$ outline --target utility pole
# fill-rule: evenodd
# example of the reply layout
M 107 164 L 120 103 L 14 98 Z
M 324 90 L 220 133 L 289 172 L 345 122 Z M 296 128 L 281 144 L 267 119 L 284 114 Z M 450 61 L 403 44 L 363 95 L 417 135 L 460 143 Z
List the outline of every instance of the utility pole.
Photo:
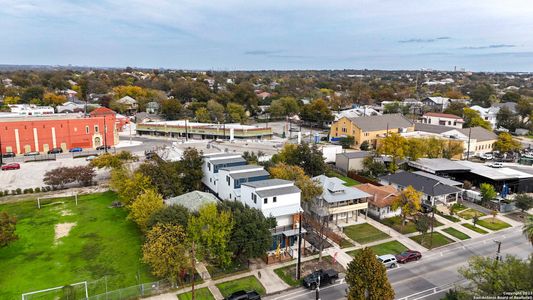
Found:
M 104 145 L 105 153 L 109 152 L 108 151 L 107 148 L 107 132 L 106 119 L 106 115 L 108 114 L 104 113 Z
M 469 129 L 468 141 L 467 152 L 467 162 L 469 159 L 470 154 L 470 150 L 471 134 L 471 126 Z
M 498 244 L 498 246 L 496 254 L 496 262 L 500 261 L 501 259 L 500 255 L 501 247 L 502 242 L 500 241 L 494 240 L 494 242 Z
M 316 290 L 316 300 L 320 300 L 320 293 L 319 295 L 320 289 L 320 281 L 321 279 L 319 274 L 318 278 L 318 282 Z
M 298 245 L 298 252 L 297 271 L 297 279 L 299 280 L 301 276 L 301 252 L 302 228 L 302 214 L 300 210 L 299 215 L 299 226 Z
M 433 239 L 434 226 L 435 214 L 436 206 L 433 205 L 432 208 L 431 226 L 430 241 L 430 245 L 429 249 L 432 249 Z
M 2 139 L 0 134 L 0 167 L 3 163 L 3 159 L 2 144 Z
M 191 300 L 195 300 L 195 288 L 194 283 L 195 277 L 194 279 L 195 271 L 195 244 L 193 239 L 192 244 L 191 253 L 191 268 L 192 282 L 191 296 Z

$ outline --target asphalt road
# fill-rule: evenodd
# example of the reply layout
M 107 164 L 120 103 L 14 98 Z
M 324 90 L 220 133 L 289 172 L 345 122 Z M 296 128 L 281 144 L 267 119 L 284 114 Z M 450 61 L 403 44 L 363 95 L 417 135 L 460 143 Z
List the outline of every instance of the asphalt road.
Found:
M 502 241 L 501 255 L 511 254 L 526 259 L 533 249 L 528 241 L 521 233 L 520 228 L 510 228 L 495 233 L 447 246 L 431 251 L 426 252 L 420 261 L 409 263 L 388 271 L 389 280 L 394 288 L 397 299 L 407 297 L 411 299 L 439 299 L 443 296 L 444 292 L 436 294 L 415 294 L 440 286 L 452 284 L 463 279 L 458 272 L 459 267 L 466 265 L 469 257 L 478 255 L 485 256 L 496 256 L 497 245 L 494 240 Z M 302 300 L 315 299 L 315 291 L 299 288 L 264 298 L 270 300 Z M 346 299 L 345 294 L 346 284 L 341 281 L 329 286 L 323 287 L 320 291 L 320 299 L 329 300 Z

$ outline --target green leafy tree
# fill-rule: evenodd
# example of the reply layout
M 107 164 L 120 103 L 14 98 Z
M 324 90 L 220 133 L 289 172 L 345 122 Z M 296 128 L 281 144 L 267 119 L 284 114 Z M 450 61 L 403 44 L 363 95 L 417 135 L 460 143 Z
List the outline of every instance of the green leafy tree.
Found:
M 500 296 L 506 293 L 529 291 L 533 290 L 533 263 L 530 258 L 522 260 L 514 256 L 507 255 L 504 259 L 498 261 L 494 258 L 489 257 L 475 256 L 469 259 L 468 266 L 459 268 L 459 273 L 470 283 L 462 290 L 469 296 L 468 298 L 484 296 L 491 297 L 495 297 Z
M 521 145 L 519 141 L 513 139 L 512 135 L 508 133 L 504 132 L 503 132 L 498 135 L 498 139 L 497 140 L 494 144 L 494 149 L 503 153 L 511 151 L 516 151 L 521 149 Z
M 289 180 L 294 181 L 296 186 L 301 190 L 301 195 L 302 201 L 306 202 L 312 200 L 316 197 L 322 194 L 322 186 L 317 182 L 313 181 L 310 177 L 306 175 L 304 171 L 301 167 L 292 165 L 287 165 L 283 163 L 279 163 L 269 168 L 269 171 L 272 177 L 275 178 Z
M 10 216 L 7 212 L 3 211 L 0 214 L 0 249 L 6 246 L 10 243 L 18 239 L 18 237 L 15 232 L 16 230 L 16 226 L 17 220 L 15 216 Z
M 371 177 L 375 177 L 376 178 L 380 176 L 384 175 L 388 172 L 386 167 L 385 164 L 380 161 L 376 161 L 375 157 L 373 156 L 369 156 L 363 159 L 363 167 L 365 172 L 369 174 Z
M 181 183 L 185 191 L 187 192 L 201 189 L 203 173 L 202 168 L 203 162 L 202 151 L 199 151 L 195 148 L 188 147 L 183 153 L 182 158 L 179 162 L 179 164 L 181 171 Z
M 496 124 L 497 127 L 502 127 L 507 129 L 511 131 L 514 131 L 520 125 L 520 121 L 517 115 L 510 110 L 510 109 L 506 107 L 502 107 L 498 112 L 496 116 L 497 123 Z
M 393 173 L 398 169 L 398 164 L 397 166 L 398 161 L 405 158 L 408 151 L 407 139 L 403 137 L 397 133 L 390 133 L 384 138 L 380 141 L 377 151 L 378 154 L 382 155 L 383 154 L 388 155 L 393 159 L 389 166 L 389 170 Z
M 521 98 L 517 103 L 516 110 L 518 114 L 524 121 L 530 117 L 532 115 L 533 111 L 533 100 L 530 98 Z M 531 119 L 528 120 L 531 121 Z
M 362 142 L 359 148 L 360 148 L 360 150 L 364 151 L 368 151 L 370 149 L 370 145 L 368 141 L 366 140 Z
M 515 206 L 518 208 L 523 212 L 530 209 L 531 208 L 533 208 L 533 196 L 529 196 L 528 194 L 523 193 L 519 193 L 518 195 L 517 193 L 513 199 L 515 202 Z
M 188 222 L 190 215 L 188 209 L 181 205 L 175 205 L 165 206 L 161 209 L 152 214 L 151 215 L 147 223 L 147 226 L 149 229 L 158 224 L 164 224 L 179 225 L 183 228 L 187 228 Z
M 243 124 L 247 122 L 248 118 L 247 114 L 246 116 L 246 111 L 243 105 L 236 103 L 230 102 L 232 103 L 228 103 L 227 108 L 228 115 L 231 122 L 235 122 Z
M 427 144 L 425 140 L 426 139 L 414 138 L 410 138 L 408 139 L 407 140 L 407 149 L 406 156 L 410 158 L 411 160 L 415 161 L 419 159 L 420 158 L 425 156 L 427 151 Z
M 305 121 L 317 123 L 320 127 L 326 122 L 333 121 L 334 117 L 331 111 L 328 106 L 327 102 L 322 99 L 315 99 L 310 104 L 304 105 L 300 114 L 301 119 Z
M 99 169 L 105 168 L 109 168 L 113 169 L 122 168 L 125 163 L 138 160 L 139 159 L 128 151 L 121 151 L 116 154 L 108 153 L 104 153 L 98 156 L 91 161 L 90 165 Z
M 219 103 L 215 100 L 209 100 L 207 103 L 207 109 L 210 115 L 211 120 L 222 123 L 225 122 L 225 109 L 223 105 Z
M 272 162 L 275 163 L 281 162 L 290 165 L 295 165 L 300 167 L 304 170 L 306 174 L 312 177 L 325 173 L 326 167 L 325 159 L 322 153 L 314 143 L 311 147 L 308 143 L 303 143 L 299 145 L 287 144 L 276 154 L 272 157 Z
M 347 149 L 352 148 L 355 143 L 355 138 L 353 136 L 349 136 L 347 137 L 343 137 L 340 139 L 340 143 L 344 149 Z
M 463 118 L 465 122 L 464 125 L 465 128 L 474 127 L 482 127 L 488 130 L 492 130 L 490 122 L 487 121 L 483 119 L 477 111 L 469 108 L 464 108 L 463 113 Z
M 394 299 L 394 291 L 388 280 L 386 270 L 383 264 L 377 260 L 376 256 L 371 248 L 364 248 L 355 254 L 354 258 L 348 265 L 346 277 L 346 282 L 348 286 L 348 300 L 390 300 Z
M 189 256 L 189 251 L 190 247 L 184 230 L 180 225 L 166 224 L 157 224 L 148 231 L 146 235 L 146 241 L 142 248 L 143 255 L 142 260 L 150 266 L 152 274 L 161 278 L 170 278 L 174 287 L 178 281 L 181 281 L 180 273 L 188 269 L 191 260 Z
M 165 198 L 177 196 L 182 194 L 184 190 L 184 187 L 182 183 L 182 169 L 179 162 L 166 161 L 158 157 L 145 162 L 139 166 L 138 171 L 150 179 L 151 183 L 160 194 Z
M 497 193 L 492 185 L 487 183 L 482 183 L 480 186 L 480 192 L 482 199 L 482 201 L 487 201 L 495 199 L 497 195 Z
M 502 99 L 502 102 L 518 102 L 521 98 L 520 94 L 516 92 L 510 91 L 504 94 L 501 99 Z
M 448 105 L 448 106 L 444 111 L 444 113 L 450 114 L 458 116 L 462 116 L 463 114 L 463 109 L 468 106 L 462 102 L 453 102 Z
M 146 176 L 139 172 L 132 172 L 124 168 L 117 169 L 112 169 L 111 174 L 110 187 L 118 194 L 118 198 L 122 203 L 128 204 L 135 200 L 139 195 L 152 188 L 152 185 L 150 181 L 150 178 Z
M 272 242 L 272 236 L 269 229 L 276 226 L 276 222 L 275 218 L 266 218 L 260 210 L 243 205 L 241 202 L 233 201 L 226 201 L 219 205 L 219 210 L 224 211 L 231 211 L 233 217 L 234 223 L 231 233 L 228 250 L 233 253 L 234 258 L 243 261 L 252 258 L 261 257 L 270 249 Z M 253 237 L 253 242 L 247 242 L 251 237 Z
M 174 99 L 168 99 L 161 102 L 161 114 L 168 120 L 178 120 L 182 112 L 182 106 L 180 102 L 178 100 Z
M 471 93 L 470 97 L 471 96 L 473 104 L 481 105 L 482 106 L 487 107 L 491 105 L 490 100 L 492 95 L 494 95 L 494 89 L 490 84 L 486 83 L 482 83 L 482 84 L 477 85 Z
M 196 121 L 203 123 L 209 123 L 211 122 L 211 118 L 208 109 L 203 107 L 197 110 L 196 109 L 195 115 Z
M 218 212 L 216 204 L 209 204 L 200 208 L 197 215 L 192 215 L 188 222 L 188 230 L 190 238 L 195 242 L 200 256 L 222 267 L 228 266 L 231 261 L 232 254 L 229 248 L 229 243 L 234 223 L 232 216 L 230 211 L 224 211 Z
M 479 215 L 476 213 L 472 218 L 472 222 L 474 227 L 476 226 L 479 220 Z
M 525 235 L 532 245 L 533 247 L 533 215 L 528 215 L 526 220 L 523 226 L 522 231 L 523 229 L 523 234 Z
M 420 215 L 416 218 L 415 225 L 415 226 L 418 232 L 420 232 L 422 236 L 422 239 L 425 240 L 426 236 L 426 234 L 430 228 L 431 224 L 431 218 L 426 215 Z
M 421 198 L 422 194 L 414 189 L 412 186 L 409 186 L 403 190 L 398 196 L 394 198 L 391 204 L 391 207 L 393 211 L 397 210 L 399 208 L 402 210 L 400 215 L 402 220 L 401 228 L 401 232 L 408 217 L 411 217 L 419 212 L 421 208 Z
M 132 220 L 139 226 L 142 231 L 146 230 L 151 216 L 158 211 L 162 209 L 164 205 L 162 196 L 155 191 L 151 189 L 145 191 L 141 194 L 130 204 L 129 209 L 129 213 L 128 218 Z

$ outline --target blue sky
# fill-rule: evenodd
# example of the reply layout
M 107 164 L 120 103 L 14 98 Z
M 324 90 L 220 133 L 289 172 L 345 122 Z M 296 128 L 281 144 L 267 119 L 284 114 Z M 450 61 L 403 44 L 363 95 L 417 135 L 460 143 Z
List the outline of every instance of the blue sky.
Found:
M 241 69 L 415 69 L 426 68 L 451 70 L 455 67 L 476 71 L 533 71 L 533 3 L 529 0 L 448 0 L 444 1 L 418 0 L 380 0 L 322 1 L 276 0 L 264 1 L 210 0 L 131 0 L 127 1 L 107 0 L 0 0 L 0 64 L 37 64 L 121 67 L 129 66 L 157 68 L 236 70 Z

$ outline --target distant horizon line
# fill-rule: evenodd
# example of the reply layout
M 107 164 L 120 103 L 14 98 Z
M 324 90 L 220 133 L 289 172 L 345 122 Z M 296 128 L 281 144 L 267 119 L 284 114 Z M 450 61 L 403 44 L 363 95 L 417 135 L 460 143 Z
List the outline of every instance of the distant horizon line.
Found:
M 531 74 L 533 71 L 485 71 L 461 70 L 450 70 L 429 68 L 407 69 L 376 69 L 364 68 L 360 69 L 352 68 L 341 69 L 329 68 L 325 68 L 321 69 L 317 68 L 287 69 L 281 69 L 255 68 L 245 69 L 201 68 L 181 68 L 159 67 L 147 67 L 127 66 L 123 67 L 75 65 L 31 64 L 4 64 L 0 63 L 0 71 L 9 71 L 35 69 L 49 69 L 53 68 L 70 69 L 81 69 L 104 70 L 123 70 L 129 68 L 136 70 L 157 70 L 174 71 L 197 72 L 255 72 L 278 71 L 284 72 L 307 71 L 364 71 L 405 72 L 416 72 L 420 71 L 429 72 L 447 72 L 466 73 L 464 72 L 479 73 L 506 74 Z

